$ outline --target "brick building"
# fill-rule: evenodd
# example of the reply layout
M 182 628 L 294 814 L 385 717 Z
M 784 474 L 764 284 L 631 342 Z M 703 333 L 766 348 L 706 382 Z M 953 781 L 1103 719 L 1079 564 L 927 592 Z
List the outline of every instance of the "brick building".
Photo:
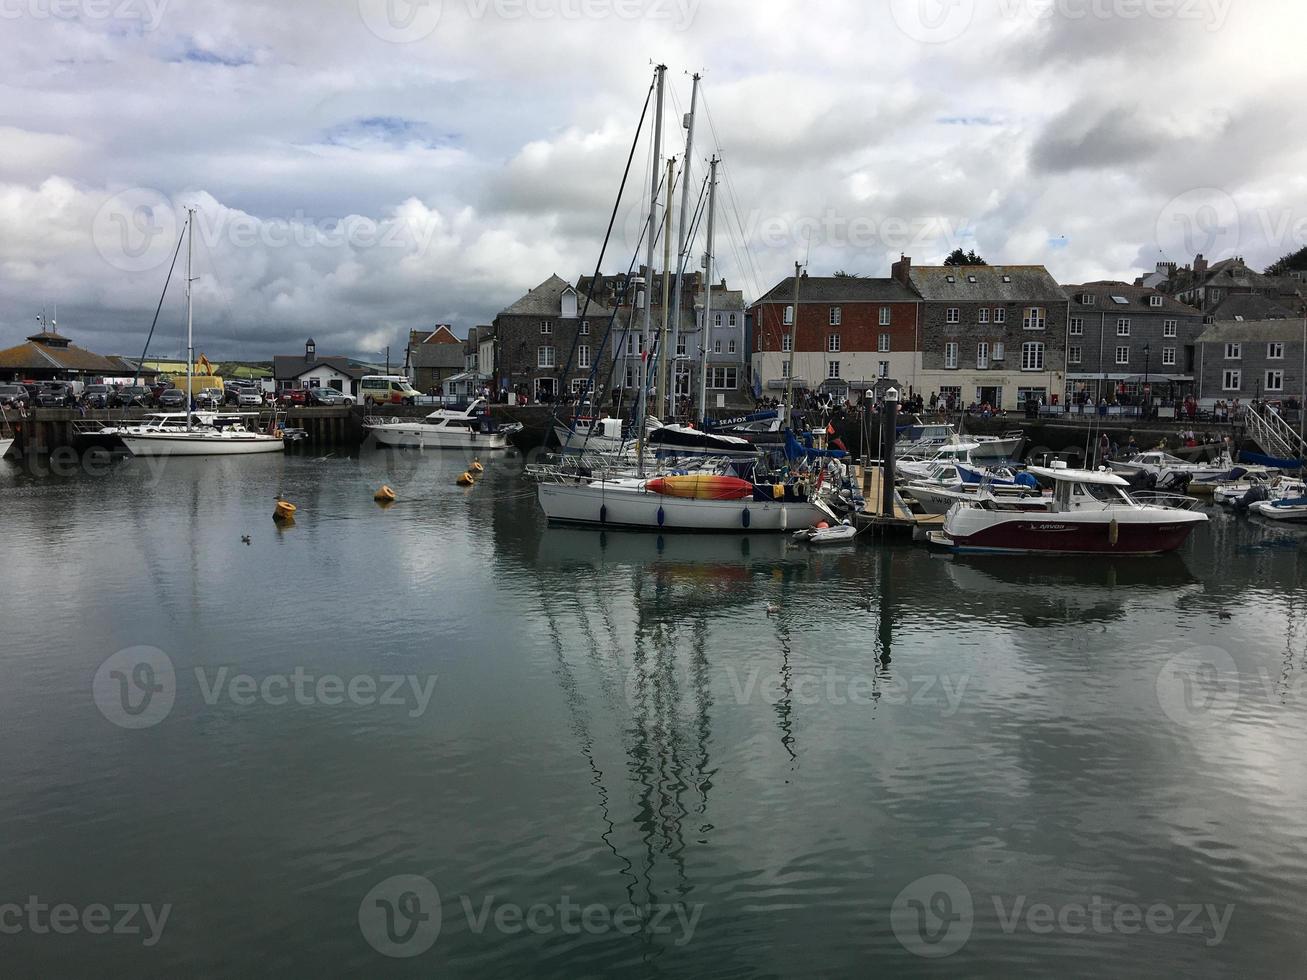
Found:
M 794 309 L 794 277 L 784 279 L 752 305 L 753 373 L 765 390 L 774 393 L 787 387 L 786 366 L 793 356 L 793 384 L 798 388 L 835 390 L 836 394 L 870 387 L 877 379 L 892 378 L 908 388 L 915 384 L 920 365 L 917 335 L 919 298 L 903 283 L 894 279 L 846 277 L 812 277 L 800 277 L 797 322 Z M 786 349 L 792 332 L 794 350 Z
M 1069 300 L 1043 265 L 914 267 L 906 256 L 892 266 L 892 277 L 920 297 L 919 329 L 921 366 L 918 389 L 922 394 L 952 395 L 959 405 L 986 404 L 1013 411 L 1023 406 L 1027 398 L 1062 399 L 1066 386 L 1066 356 Z

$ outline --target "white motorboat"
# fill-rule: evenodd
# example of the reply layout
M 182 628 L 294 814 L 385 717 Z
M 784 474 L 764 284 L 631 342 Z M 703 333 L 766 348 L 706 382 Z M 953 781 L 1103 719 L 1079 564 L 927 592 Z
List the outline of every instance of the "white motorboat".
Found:
M 927 515 L 945 515 L 958 503 L 977 503 L 992 501 L 998 508 L 1025 511 L 1047 511 L 1051 506 L 1052 498 L 1038 491 L 1023 487 L 981 486 L 959 483 L 952 486 L 943 486 L 924 481 L 910 483 L 903 489 Z
M 1184 479 L 1191 481 L 1212 480 L 1230 472 L 1235 465 L 1228 455 L 1224 455 L 1214 463 L 1193 463 L 1161 451 L 1152 451 L 1136 455 L 1128 460 L 1113 460 L 1108 463 L 1114 472 L 1128 476 L 1146 473 L 1154 476 L 1160 485 Z
M 406 420 L 395 418 L 368 417 L 364 419 L 364 428 L 380 445 L 390 447 L 429 449 L 460 449 L 482 451 L 504 450 L 512 448 L 510 437 L 522 428 L 520 423 L 497 424 L 490 414 L 485 399 L 476 399 L 464 410 L 441 408 L 422 419 Z
M 905 456 L 929 456 L 947 446 L 965 443 L 972 446 L 971 461 L 977 465 L 988 465 L 1018 461 L 1026 441 L 1025 434 L 1017 432 L 999 437 L 975 435 L 960 436 L 955 426 L 948 424 L 933 424 L 901 427 L 896 452 Z
M 1248 509 L 1250 514 L 1254 514 L 1274 521 L 1286 523 L 1307 523 L 1307 496 L 1297 496 L 1259 501 L 1250 504 Z
M 932 533 L 931 542 L 961 553 L 1142 556 L 1173 552 L 1185 542 L 1194 528 L 1209 521 L 1205 514 L 1193 512 L 1194 499 L 1161 495 L 1132 497 L 1127 491 L 1129 483 L 1108 471 L 1071 470 L 1063 465 L 1049 469 L 1030 468 L 1032 475 L 1054 483 L 1054 495 L 1048 511 L 1035 514 L 1015 512 L 984 504 L 959 504 L 949 511 L 942 531 Z

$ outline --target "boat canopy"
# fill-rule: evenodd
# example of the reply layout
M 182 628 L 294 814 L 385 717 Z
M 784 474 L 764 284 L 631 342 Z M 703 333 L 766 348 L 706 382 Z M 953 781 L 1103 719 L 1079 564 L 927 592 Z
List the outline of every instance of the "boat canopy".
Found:
M 1131 485 L 1128 481 L 1107 471 L 1094 471 L 1064 468 L 1029 467 L 1027 471 L 1035 476 L 1059 482 L 1089 484 L 1127 488 Z

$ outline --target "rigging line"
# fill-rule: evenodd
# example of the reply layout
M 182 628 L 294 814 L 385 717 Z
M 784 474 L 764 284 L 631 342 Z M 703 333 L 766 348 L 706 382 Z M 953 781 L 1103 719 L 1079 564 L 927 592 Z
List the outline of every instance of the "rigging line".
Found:
M 741 211 L 729 167 L 723 165 L 718 168 L 723 174 L 723 181 L 726 188 L 730 206 L 733 212 L 745 252 L 749 259 L 749 266 L 753 281 L 754 297 L 760 296 L 761 276 L 752 255 L 748 250 L 747 241 L 740 215 Z M 705 86 L 701 86 L 701 96 L 710 131 L 719 156 L 723 156 L 721 141 L 718 135 Z
M 656 85 L 656 74 L 648 90 L 620 184 L 618 194 L 613 206 L 602 246 L 597 261 L 594 277 L 591 281 L 591 287 L 586 296 L 579 319 L 584 320 L 590 306 L 595 280 L 599 277 L 603 261 L 618 213 L 636 150 Z M 576 351 L 580 337 L 579 328 L 575 332 L 567 363 L 569 368 Z M 561 398 L 556 397 L 546 431 L 552 429 L 557 417 L 557 407 L 561 402 Z
M 191 217 L 188 215 L 187 221 L 183 226 L 172 259 L 165 282 L 146 340 L 141 357 L 133 377 L 133 386 L 135 386 L 140 377 L 141 370 L 148 351 L 149 345 L 155 331 L 170 282 L 182 244 L 184 240 Z

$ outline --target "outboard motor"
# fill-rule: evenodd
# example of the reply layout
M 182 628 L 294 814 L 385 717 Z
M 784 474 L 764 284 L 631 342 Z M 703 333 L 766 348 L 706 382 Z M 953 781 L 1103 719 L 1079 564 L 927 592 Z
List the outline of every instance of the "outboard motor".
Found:
M 1141 471 L 1128 478 L 1130 492 L 1146 492 L 1155 490 L 1157 487 L 1157 478 L 1155 474 Z
M 1236 511 L 1243 512 L 1247 511 L 1253 503 L 1264 501 L 1270 499 L 1270 495 L 1269 491 L 1265 485 L 1259 485 L 1249 489 L 1239 500 L 1234 503 L 1234 507 Z
M 1187 493 L 1191 477 L 1189 474 L 1170 473 L 1157 483 L 1157 489 L 1162 491 L 1182 494 Z

